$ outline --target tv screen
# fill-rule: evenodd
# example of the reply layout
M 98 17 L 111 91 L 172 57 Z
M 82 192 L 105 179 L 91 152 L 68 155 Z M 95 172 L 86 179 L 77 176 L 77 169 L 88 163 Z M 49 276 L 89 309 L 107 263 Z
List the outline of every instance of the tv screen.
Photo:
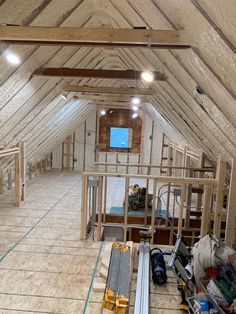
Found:
M 110 148 L 131 148 L 132 138 L 132 131 L 134 131 L 130 128 L 118 127 L 111 127 L 110 130 Z

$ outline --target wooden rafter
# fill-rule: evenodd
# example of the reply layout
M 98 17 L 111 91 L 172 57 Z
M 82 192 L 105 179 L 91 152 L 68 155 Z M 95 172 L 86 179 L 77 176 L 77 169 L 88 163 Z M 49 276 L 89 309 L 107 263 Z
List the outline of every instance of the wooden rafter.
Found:
M 129 70 L 111 70 L 89 69 L 67 68 L 37 68 L 32 74 L 36 76 L 59 77 L 74 77 L 89 78 L 102 79 L 125 80 L 141 80 L 141 71 Z M 166 74 L 156 71 L 153 72 L 154 80 L 159 81 L 163 81 L 167 80 Z
M 153 48 L 176 49 L 183 49 L 190 48 L 189 37 L 187 31 L 171 30 L 161 30 L 139 29 L 116 29 L 94 28 L 62 27 L 23 26 L 0 26 L 0 40 L 1 40 L 10 44 L 18 44 L 26 45 L 24 44 L 37 45 L 64 45 L 96 46 L 137 47 L 145 47 L 149 46 Z
M 140 95 L 138 96 L 145 95 L 153 95 L 153 93 L 152 89 L 148 88 L 136 88 L 130 87 L 132 88 L 126 87 L 121 88 L 117 87 L 112 87 L 92 86 L 84 86 L 68 84 L 63 87 L 64 91 L 75 92 L 89 93 L 98 94 L 114 94 L 133 95 Z

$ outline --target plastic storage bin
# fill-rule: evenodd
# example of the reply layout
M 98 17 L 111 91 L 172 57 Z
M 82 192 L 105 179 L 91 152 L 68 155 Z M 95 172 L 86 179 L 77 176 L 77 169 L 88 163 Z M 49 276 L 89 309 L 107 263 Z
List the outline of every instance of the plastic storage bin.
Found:
M 213 309 L 217 310 L 219 314 L 225 314 L 225 312 L 220 308 L 216 302 L 209 294 L 205 293 L 202 295 L 208 300 L 209 304 L 209 310 L 212 309 Z M 199 297 L 197 296 L 193 296 L 195 297 L 188 298 L 187 301 L 189 305 L 189 313 L 193 314 L 197 314 L 197 313 L 194 309 L 194 302 L 195 300 L 199 300 Z

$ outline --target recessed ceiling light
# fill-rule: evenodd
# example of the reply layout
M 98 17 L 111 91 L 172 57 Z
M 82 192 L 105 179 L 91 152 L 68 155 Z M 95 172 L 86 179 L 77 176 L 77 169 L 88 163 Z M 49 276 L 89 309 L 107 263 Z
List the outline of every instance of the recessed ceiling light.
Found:
M 10 52 L 6 54 L 6 58 L 8 62 L 14 65 L 16 65 L 20 64 L 21 61 L 19 57 L 15 54 L 11 52 Z
M 140 99 L 141 98 L 136 97 L 132 98 L 132 102 L 135 106 L 136 105 L 140 104 Z
M 60 96 L 63 100 L 67 100 L 67 95 L 63 94 L 60 95 Z
M 106 113 L 105 109 L 104 111 L 103 109 L 101 112 L 101 115 L 105 115 Z
M 137 118 L 138 114 L 136 113 L 137 112 L 133 113 L 132 117 L 133 119 Z
M 136 110 L 137 112 L 138 108 L 137 106 L 133 106 L 132 108 L 135 112 Z
M 141 78 L 146 81 L 148 82 L 152 82 L 154 79 L 154 74 L 152 72 L 148 71 L 145 71 L 141 73 Z

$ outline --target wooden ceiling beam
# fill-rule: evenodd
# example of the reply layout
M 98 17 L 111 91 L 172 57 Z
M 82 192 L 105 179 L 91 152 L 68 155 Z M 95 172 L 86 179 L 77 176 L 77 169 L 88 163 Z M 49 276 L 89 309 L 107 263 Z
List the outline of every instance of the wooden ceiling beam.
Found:
M 36 76 L 59 77 L 71 77 L 76 78 L 74 77 L 101 79 L 125 80 L 141 80 L 141 75 L 142 71 L 128 70 L 111 70 L 89 69 L 67 68 L 37 68 L 32 74 Z M 156 71 L 152 72 L 154 76 L 154 80 L 159 81 L 167 81 L 167 76 L 163 73 Z
M 129 95 L 136 96 L 134 95 L 145 96 L 152 96 L 153 94 L 153 90 L 149 88 L 144 88 L 124 87 L 112 87 L 92 86 L 82 86 L 78 85 L 66 84 L 63 89 L 64 91 L 73 92 L 89 93 L 96 94 L 116 94 Z
M 105 105 L 108 108 L 114 107 L 114 106 L 118 108 L 125 107 L 132 109 L 132 103 L 128 101 L 117 101 L 111 100 L 113 101 L 108 100 L 94 99 L 87 99 L 88 101 L 87 105 L 88 104 L 100 106 L 105 108 Z M 79 101 L 80 97 L 74 96 L 75 100 L 77 98 Z M 144 104 L 146 103 L 142 103 L 142 106 L 146 105 Z M 83 100 L 85 100 L 84 98 Z M 140 109 L 140 106 L 139 107 Z
M 185 49 L 190 48 L 190 43 L 189 41 L 190 37 L 187 31 L 179 30 L 162 30 L 140 29 L 118 29 L 96 28 L 61 27 L 31 26 L 12 26 L 2 25 L 0 28 L 0 40 L 10 44 L 25 45 L 57 45 L 64 46 L 68 45 L 73 46 L 99 46 L 122 47 L 147 47 L 169 49 Z
M 132 104 L 132 101 L 133 97 L 126 96 L 120 95 L 92 95 L 76 94 L 78 95 L 74 96 L 75 98 L 83 100 L 95 100 L 93 101 L 99 100 L 104 101 L 108 101 L 113 102 L 111 101 L 120 102 L 126 102 Z M 143 97 L 140 97 L 140 100 L 142 103 L 147 102 L 147 98 Z

